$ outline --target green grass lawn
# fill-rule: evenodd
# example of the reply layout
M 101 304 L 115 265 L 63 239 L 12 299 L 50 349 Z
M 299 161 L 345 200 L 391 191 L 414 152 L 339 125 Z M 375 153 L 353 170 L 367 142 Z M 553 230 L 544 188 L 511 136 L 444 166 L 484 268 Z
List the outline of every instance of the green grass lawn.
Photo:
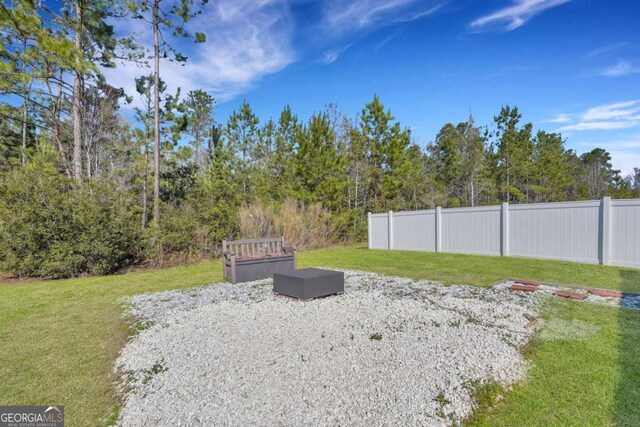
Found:
M 366 246 L 358 245 L 317 250 L 302 256 L 301 265 L 322 265 L 364 270 L 419 279 L 427 279 L 439 281 L 445 284 L 468 284 L 482 286 L 487 286 L 507 278 L 523 278 L 559 284 L 568 284 L 622 290 L 632 292 L 640 292 L 640 270 L 588 264 L 519 258 L 403 251 L 368 250 Z
M 188 266 L 130 273 L 125 275 L 52 281 L 0 284 L 0 405 L 64 404 L 68 426 L 102 426 L 117 402 L 111 374 L 114 360 L 127 338 L 127 328 L 121 316 L 123 297 L 141 293 L 186 288 L 221 281 L 221 266 L 218 260 Z M 557 339 L 537 339 L 526 351 L 533 365 L 527 381 L 517 386 L 495 405 L 483 407 L 469 423 L 477 425 L 640 425 L 640 313 L 576 302 L 558 301 L 546 309 L 545 316 L 549 321 L 579 321 L 596 332 L 588 336 Z M 525 259 L 392 251 L 371 251 L 359 245 L 313 251 L 300 255 L 300 266 L 330 266 L 374 271 L 386 274 L 442 281 L 446 284 L 468 284 L 485 286 L 508 277 L 514 277 L 640 292 L 640 270 Z
M 572 301 L 556 300 L 546 311 L 544 317 L 547 323 L 570 327 L 567 333 L 553 339 L 542 336 L 536 337 L 525 353 L 532 364 L 527 380 L 506 394 L 505 398 L 492 407 L 485 407 L 478 411 L 468 424 L 479 426 L 640 426 L 640 317 L 638 311 L 624 310 Z

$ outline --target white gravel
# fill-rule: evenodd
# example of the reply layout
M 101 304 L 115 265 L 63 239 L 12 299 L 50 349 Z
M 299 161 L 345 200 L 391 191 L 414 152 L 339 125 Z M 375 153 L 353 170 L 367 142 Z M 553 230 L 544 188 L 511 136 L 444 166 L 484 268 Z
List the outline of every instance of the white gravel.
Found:
M 474 406 L 472 392 L 478 385 L 496 381 L 506 387 L 523 377 L 527 366 L 518 348 L 526 343 L 533 332 L 536 297 L 499 288 L 484 289 L 464 286 L 443 287 L 430 282 L 390 277 L 346 270 L 345 294 L 304 302 L 272 294 L 271 280 L 233 285 L 221 284 L 189 290 L 134 296 L 130 313 L 145 326 L 123 349 L 115 370 L 123 375 L 122 393 L 126 393 L 118 424 L 124 426 L 224 425 L 235 426 L 363 425 L 451 425 L 469 415 Z

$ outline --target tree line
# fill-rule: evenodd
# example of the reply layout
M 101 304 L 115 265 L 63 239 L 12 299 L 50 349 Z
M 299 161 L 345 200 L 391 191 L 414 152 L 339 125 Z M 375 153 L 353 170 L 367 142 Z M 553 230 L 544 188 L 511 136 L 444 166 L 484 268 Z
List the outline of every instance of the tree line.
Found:
M 160 58 L 183 61 L 187 59 L 166 41 L 175 36 L 206 42 L 204 34 L 189 34 L 186 25 L 199 14 L 201 3 L 190 1 L 135 0 L 127 2 L 68 0 L 55 11 L 45 2 L 15 0 L 0 7 L 0 268 L 15 274 L 51 277 L 110 273 L 135 264 L 178 261 L 216 251 L 222 239 L 242 235 L 280 232 L 296 236 L 297 244 L 308 247 L 338 241 L 363 239 L 366 234 L 366 212 L 481 205 L 591 199 L 608 195 L 619 198 L 640 197 L 640 168 L 627 178 L 612 167 L 610 153 L 598 148 L 582 155 L 566 148 L 562 134 L 533 130 L 533 124 L 524 122 L 517 107 L 503 106 L 491 124 L 477 125 L 471 115 L 464 123 L 445 124 L 432 142 L 422 147 L 376 95 L 352 118 L 331 103 L 304 120 L 286 105 L 277 118 L 259 118 L 246 100 L 226 121 L 215 121 L 215 99 L 204 90 L 169 93 L 163 80 Z M 98 67 L 116 67 L 121 60 L 149 65 L 135 81 L 135 94 L 110 85 Z M 138 20 L 150 29 L 154 42 L 150 53 L 136 44 L 134 35 L 118 38 L 109 22 L 125 18 Z M 120 106 L 135 99 L 134 117 L 127 118 Z

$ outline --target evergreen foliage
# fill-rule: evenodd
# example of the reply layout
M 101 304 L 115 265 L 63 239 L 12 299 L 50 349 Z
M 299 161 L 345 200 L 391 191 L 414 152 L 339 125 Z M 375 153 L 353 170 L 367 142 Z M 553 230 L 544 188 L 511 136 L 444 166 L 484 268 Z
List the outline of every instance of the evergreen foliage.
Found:
M 462 123 L 445 123 L 432 142 L 421 146 L 375 94 L 356 117 L 346 117 L 333 103 L 308 117 L 300 118 L 286 105 L 278 117 L 260 119 L 246 101 L 225 121 L 215 121 L 215 99 L 204 90 L 168 93 L 159 64 L 160 57 L 178 62 L 187 59 L 171 46 L 171 36 L 189 37 L 186 24 L 199 13 L 197 1 L 128 0 L 124 2 L 65 0 L 58 3 L 12 0 L 0 3 L 0 268 L 21 275 L 56 277 L 113 272 L 139 261 L 152 264 L 216 253 L 222 240 L 257 233 L 281 233 L 309 248 L 338 241 L 363 239 L 366 235 L 366 213 L 396 210 L 591 199 L 604 197 L 640 197 L 640 167 L 626 179 L 612 166 L 610 153 L 599 148 L 580 155 L 566 148 L 563 135 L 533 129 L 516 106 L 503 106 L 491 124 L 478 125 L 472 116 Z M 141 62 L 154 58 L 153 72 L 136 79 L 136 95 L 111 86 L 100 73 L 100 67 L 116 67 L 118 58 Z M 134 42 L 134 34 L 117 39 L 108 19 L 129 14 L 154 34 L 154 50 L 151 57 Z M 124 118 L 119 106 L 134 96 L 139 100 L 133 119 Z M 251 227 L 252 214 L 269 219 L 270 226 Z M 195 33 L 194 42 L 205 42 L 205 34 Z
M 39 156 L 23 167 L 2 175 L 0 186 L 0 259 L 3 269 L 18 275 L 35 276 L 54 278 L 74 276 L 84 274 L 105 274 L 115 272 L 135 262 L 141 239 L 140 229 L 135 217 L 137 206 L 130 193 L 115 190 L 108 185 L 98 182 L 88 182 L 79 187 L 68 177 L 55 168 L 52 163 Z

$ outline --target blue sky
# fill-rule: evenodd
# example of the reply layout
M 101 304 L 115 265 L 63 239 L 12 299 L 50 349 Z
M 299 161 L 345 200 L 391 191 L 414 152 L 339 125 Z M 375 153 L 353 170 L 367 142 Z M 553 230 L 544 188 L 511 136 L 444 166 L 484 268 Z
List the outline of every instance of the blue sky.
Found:
M 316 1 L 284 0 L 210 0 L 202 14 L 189 25 L 193 31 L 205 31 L 209 42 L 200 46 L 184 40 L 175 42 L 190 57 L 187 66 L 163 63 L 163 74 L 170 87 L 180 86 L 185 90 L 204 88 L 218 99 L 217 118 L 222 122 L 245 98 L 262 120 L 277 116 L 286 103 L 303 119 L 332 102 L 345 114 L 353 118 L 376 93 L 402 124 L 411 128 L 415 140 L 422 145 L 432 140 L 444 123 L 464 121 L 471 110 L 478 124 L 489 124 L 502 105 L 517 105 L 527 121 L 531 121 L 536 129 L 559 131 L 567 138 L 567 146 L 581 153 L 600 145 L 612 153 L 614 166 L 627 173 L 640 165 L 640 1 L 551 0 L 338 0 Z M 109 80 L 132 91 L 134 76 L 144 72 L 130 65 L 106 72 Z M 120 23 L 141 33 L 140 41 L 148 43 L 148 32 L 136 23 Z

